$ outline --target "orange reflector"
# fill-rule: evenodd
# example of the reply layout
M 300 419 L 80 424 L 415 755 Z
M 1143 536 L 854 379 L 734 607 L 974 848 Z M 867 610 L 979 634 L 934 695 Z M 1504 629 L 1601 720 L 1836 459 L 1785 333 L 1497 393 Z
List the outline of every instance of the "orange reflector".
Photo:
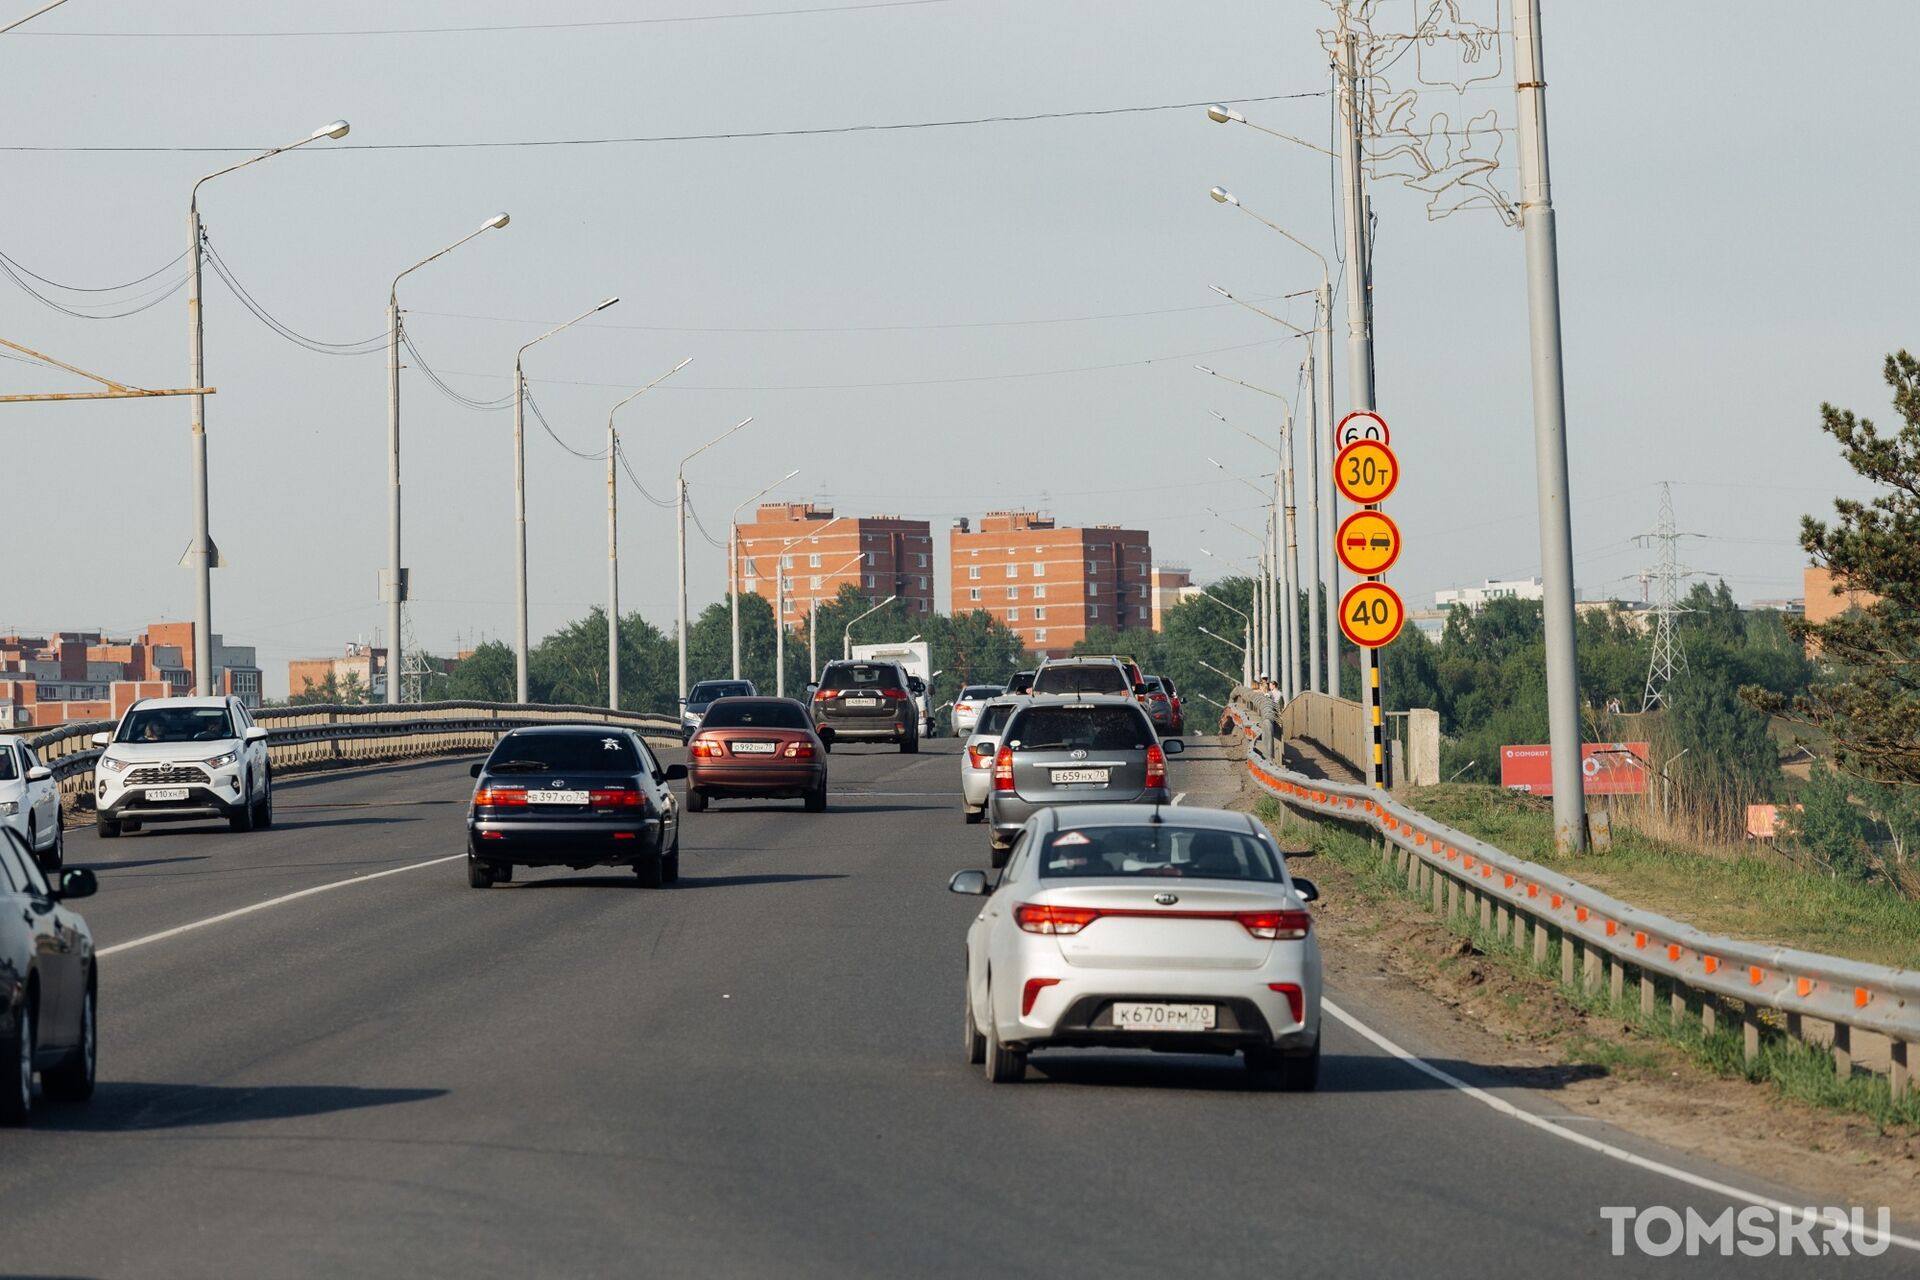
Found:
M 1577 907 L 1575 912 L 1577 921 L 1584 922 L 1588 919 L 1588 910 L 1584 906 Z
M 1866 1006 L 1870 999 L 1870 993 L 1865 987 L 1856 987 L 1854 995 L 1854 1003 L 1856 1008 L 1862 1008 Z
M 1618 925 L 1616 921 L 1609 920 L 1605 922 L 1605 931 L 1608 936 L 1616 936 L 1618 929 Z
M 1554 894 L 1550 896 L 1550 906 L 1555 909 L 1561 908 L 1563 900 L 1559 894 Z
M 1470 870 L 1476 865 L 1473 855 L 1467 855 L 1463 861 L 1463 868 Z
M 1703 957 L 1703 963 L 1706 973 L 1711 974 L 1716 973 L 1719 967 L 1720 962 L 1717 957 L 1709 956 Z
M 1677 944 L 1669 944 L 1668 949 L 1668 957 L 1669 961 L 1677 961 L 1681 958 L 1682 948 Z
M 1634 939 L 1636 948 L 1643 949 L 1647 946 L 1648 940 L 1648 936 L 1644 932 L 1636 931 L 1634 935 Z
M 1757 966 L 1749 966 L 1749 980 L 1752 985 L 1759 985 L 1763 980 L 1764 976 L 1764 972 L 1762 968 Z
M 1810 980 L 1804 977 L 1799 977 L 1796 982 L 1796 991 L 1797 995 L 1804 998 L 1810 994 L 1813 986 Z
M 1529 883 L 1526 887 L 1527 896 L 1530 898 L 1537 898 L 1539 891 L 1538 885 Z
M 1503 887 L 1510 888 L 1514 885 L 1516 878 L 1512 873 L 1505 873 L 1503 877 Z

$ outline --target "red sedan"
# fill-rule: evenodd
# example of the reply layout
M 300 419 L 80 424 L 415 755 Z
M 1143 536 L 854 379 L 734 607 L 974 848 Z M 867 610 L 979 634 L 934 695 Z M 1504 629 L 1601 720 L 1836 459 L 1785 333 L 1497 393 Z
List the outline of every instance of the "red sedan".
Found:
M 827 788 L 826 752 L 806 709 L 793 699 L 757 697 L 724 697 L 711 703 L 689 745 L 686 809 L 701 813 L 713 798 L 803 798 L 809 813 L 826 810 Z

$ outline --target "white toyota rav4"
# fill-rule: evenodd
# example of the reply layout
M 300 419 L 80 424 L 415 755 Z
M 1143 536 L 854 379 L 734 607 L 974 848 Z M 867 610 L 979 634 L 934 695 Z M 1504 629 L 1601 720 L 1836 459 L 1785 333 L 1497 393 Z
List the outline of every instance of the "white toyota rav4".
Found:
M 148 822 L 226 819 L 233 830 L 244 831 L 272 825 L 272 788 L 265 728 L 256 725 L 238 698 L 227 696 L 144 699 L 130 707 L 114 732 L 94 734 L 94 744 L 104 749 L 95 764 L 96 829 L 100 838 L 112 838 Z

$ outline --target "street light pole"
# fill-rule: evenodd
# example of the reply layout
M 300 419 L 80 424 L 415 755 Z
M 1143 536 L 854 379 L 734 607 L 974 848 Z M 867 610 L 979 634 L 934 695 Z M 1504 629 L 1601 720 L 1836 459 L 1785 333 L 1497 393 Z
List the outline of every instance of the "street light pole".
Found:
M 741 576 L 738 565 L 739 533 L 739 515 L 742 510 L 798 474 L 796 468 L 736 506 L 731 514 L 729 524 L 729 596 L 731 608 L 731 639 L 732 679 L 741 679 L 741 630 L 739 604 Z
M 677 519 L 678 653 L 678 699 L 680 704 L 685 705 L 688 689 L 688 602 L 686 560 L 686 526 L 687 486 L 684 473 L 687 464 L 702 453 L 749 424 L 754 418 L 749 416 L 707 442 L 682 459 L 676 474 Z
M 682 360 L 671 369 L 615 404 L 609 412 L 607 427 L 608 579 L 607 633 L 608 655 L 608 705 L 611 710 L 620 709 L 618 624 L 619 614 L 618 577 L 617 467 L 619 456 L 619 440 L 614 424 L 615 414 L 623 407 L 689 364 L 690 357 Z
M 884 600 L 876 604 L 848 622 L 843 631 L 843 660 L 850 659 L 851 655 L 851 643 L 850 639 L 852 627 L 861 620 L 898 599 L 897 595 L 891 595 Z
M 1537 0 L 1517 0 L 1512 13 L 1516 56 L 1517 127 L 1520 209 L 1527 267 L 1538 502 L 1544 590 L 1543 613 L 1556 849 L 1563 854 L 1580 853 L 1586 846 L 1569 491 L 1556 230 L 1549 169 L 1543 52 Z
M 387 606 L 388 652 L 387 657 L 387 703 L 398 704 L 401 699 L 403 605 L 410 593 L 410 584 L 402 563 L 401 545 L 402 513 L 400 466 L 400 360 L 402 314 L 397 301 L 397 285 L 409 274 L 457 248 L 486 231 L 506 227 L 511 219 L 504 211 L 488 219 L 479 228 L 398 273 L 391 283 L 387 310 L 388 376 L 389 567 L 380 586 L 381 599 Z
M 775 552 L 776 578 L 775 622 L 776 634 L 776 696 L 784 697 L 785 679 L 784 653 L 785 649 L 785 557 L 791 547 L 809 539 L 816 539 L 830 528 L 849 517 L 836 516 L 815 529 L 787 541 Z
M 819 605 L 818 591 L 814 590 L 810 598 L 809 617 L 809 651 L 810 679 L 817 683 L 819 676 L 817 653 L 817 616 Z M 824 575 L 830 579 L 854 564 L 864 562 L 866 555 L 865 551 L 859 551 L 851 558 Z
M 525 387 L 523 359 L 527 350 L 584 319 L 617 303 L 619 297 L 613 296 L 566 322 L 549 330 L 517 349 L 514 368 L 514 405 L 513 428 L 515 496 L 516 573 L 516 700 L 523 704 L 529 701 L 529 617 L 528 566 L 526 527 L 524 427 Z
M 344 119 L 318 128 L 304 139 L 256 155 L 203 176 L 192 185 L 189 204 L 188 303 L 190 322 L 190 359 L 193 387 L 190 436 L 194 532 L 182 562 L 196 574 L 196 603 L 193 664 L 194 692 L 199 695 L 213 694 L 212 661 L 211 570 L 219 565 L 219 555 L 209 530 L 208 459 L 205 424 L 204 367 L 202 304 L 203 230 L 197 203 L 199 188 L 210 180 L 324 138 L 338 139 L 349 133 L 350 125 Z

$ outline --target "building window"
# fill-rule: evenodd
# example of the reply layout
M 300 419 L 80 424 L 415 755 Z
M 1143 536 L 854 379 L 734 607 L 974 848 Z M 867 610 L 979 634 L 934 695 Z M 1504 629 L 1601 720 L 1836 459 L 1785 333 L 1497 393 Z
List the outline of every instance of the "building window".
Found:
M 972 580 L 978 580 L 981 576 L 981 571 L 979 565 L 969 566 L 969 578 Z
M 916 577 L 916 584 L 918 589 L 923 591 L 929 589 L 929 581 L 927 575 L 920 575 Z
M 754 577 L 747 577 L 743 579 L 743 590 L 748 593 L 752 593 L 758 591 L 758 579 Z
M 925 553 L 917 553 L 917 563 L 916 567 L 923 568 L 928 567 L 928 555 Z
M 1018 578 L 1018 568 L 1017 564 L 1009 562 L 1005 567 L 1006 577 L 1010 579 Z
M 1047 591 L 1045 585 L 1036 585 L 1031 588 L 1033 597 L 1037 599 L 1046 597 Z
M 793 557 L 790 553 L 781 557 L 780 567 L 783 569 L 789 569 L 793 568 Z
M 1136 584 L 1136 597 L 1143 599 L 1148 598 L 1149 590 L 1147 585 L 1143 583 L 1141 584 Z
M 1013 623 L 1019 621 L 1020 612 L 1018 608 L 1009 608 L 1006 613 L 1006 619 L 1008 623 Z
M 1036 606 L 1033 610 L 1033 616 L 1035 621 L 1041 621 L 1045 619 L 1046 615 L 1046 611 L 1045 607 Z
M 1046 630 L 1043 628 L 1039 628 L 1034 631 L 1034 640 L 1036 644 L 1042 644 L 1046 642 Z
M 1019 588 L 1016 586 L 1008 586 L 1006 590 L 1007 599 L 1012 600 L 1017 600 Z
M 1041 577 L 1045 576 L 1045 561 L 1037 561 L 1032 563 L 1032 573 L 1034 577 Z
M 1096 604 L 1091 604 L 1087 606 L 1087 615 L 1089 619 L 1099 618 L 1099 606 Z
M 969 601 L 977 602 L 981 600 L 981 590 L 978 588 L 973 588 L 969 590 Z
M 816 552 L 809 555 L 809 568 L 821 568 L 821 554 Z
M 1089 559 L 1086 563 L 1086 570 L 1088 574 L 1096 574 L 1099 570 L 1098 562 Z
M 1089 597 L 1097 597 L 1100 593 L 1100 584 L 1096 582 L 1091 582 L 1087 584 L 1087 593 Z
M 874 589 L 876 580 L 874 574 L 866 574 L 864 580 L 864 587 L 869 591 Z

